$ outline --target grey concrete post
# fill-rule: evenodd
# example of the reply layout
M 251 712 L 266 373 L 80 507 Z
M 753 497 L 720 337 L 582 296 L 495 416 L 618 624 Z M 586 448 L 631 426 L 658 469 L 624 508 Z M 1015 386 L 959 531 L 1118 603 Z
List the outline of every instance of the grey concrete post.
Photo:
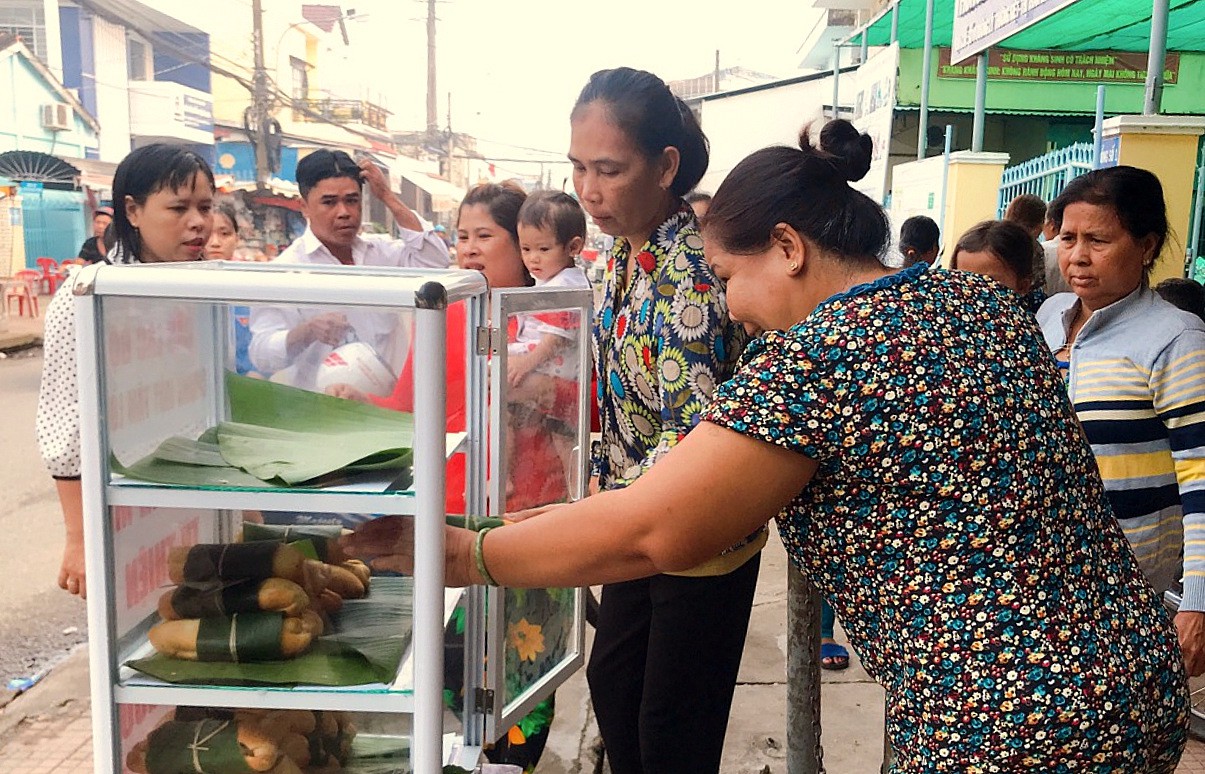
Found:
M 1169 7 L 1169 0 L 1153 0 L 1150 39 L 1144 105 L 1144 115 L 1155 115 L 1160 112 L 1164 80 L 1163 72 L 1166 54 Z
M 922 70 L 921 97 L 918 132 L 917 151 L 917 160 L 925 159 L 927 144 L 927 132 L 931 73 L 933 46 L 934 0 L 926 0 L 926 15 Z
M 982 152 L 984 141 L 986 105 L 987 75 L 989 56 L 988 50 L 984 50 L 977 56 L 976 87 L 971 151 Z
M 840 117 L 839 106 L 839 87 L 840 65 L 840 47 L 838 43 L 834 45 L 832 77 L 833 81 L 832 111 L 832 119 L 836 119 Z
M 788 590 L 787 621 L 788 628 L 787 659 L 787 774 L 820 774 L 824 771 L 821 745 L 819 652 L 820 646 L 820 598 L 815 588 L 793 565 L 788 565 Z

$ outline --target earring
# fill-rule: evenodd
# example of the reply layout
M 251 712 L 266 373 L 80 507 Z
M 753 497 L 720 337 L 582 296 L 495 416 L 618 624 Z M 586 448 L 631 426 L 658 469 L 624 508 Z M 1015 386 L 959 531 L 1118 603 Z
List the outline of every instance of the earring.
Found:
M 797 263 L 793 263 L 788 268 L 792 271 L 797 271 L 799 267 Z

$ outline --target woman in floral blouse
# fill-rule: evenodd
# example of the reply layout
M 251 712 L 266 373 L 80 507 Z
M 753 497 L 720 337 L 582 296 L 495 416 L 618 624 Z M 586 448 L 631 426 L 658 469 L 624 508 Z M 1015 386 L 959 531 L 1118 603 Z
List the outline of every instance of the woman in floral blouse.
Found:
M 596 73 L 583 90 L 572 113 L 570 158 L 580 202 L 602 231 L 617 238 L 607 261 L 604 297 L 594 330 L 602 440 L 594 461 L 599 490 L 623 489 L 646 472 L 696 425 L 717 384 L 729 376 L 742 342 L 740 329 L 729 320 L 722 291 L 705 262 L 696 217 L 682 197 L 696 185 L 708 165 L 708 144 L 692 113 L 651 73 L 623 68 Z M 724 554 L 681 572 L 605 586 L 587 673 L 592 700 L 613 773 L 717 772 L 766 533 L 759 531 Z
M 879 262 L 889 241 L 882 208 L 847 185 L 869 167 L 870 141 L 845 122 L 833 122 L 821 134 L 822 151 L 801 137 L 801 148 L 765 148 L 738 164 L 717 192 L 705 226 L 708 260 L 725 286 L 732 316 L 770 331 L 750 345 L 735 376 L 719 388 L 700 425 L 633 486 L 545 512 L 478 537 L 461 530 L 447 533 L 449 582 L 544 586 L 620 580 L 689 566 L 777 515 L 788 554 L 830 600 L 867 669 L 887 690 L 887 734 L 897 753 L 892 772 L 1173 772 L 1185 742 L 1189 700 L 1175 631 L 1110 511 L 1101 479 L 1052 359 L 1031 316 L 987 279 L 967 272 L 932 272 L 919 265 L 893 274 Z M 364 537 L 366 553 L 389 549 Z

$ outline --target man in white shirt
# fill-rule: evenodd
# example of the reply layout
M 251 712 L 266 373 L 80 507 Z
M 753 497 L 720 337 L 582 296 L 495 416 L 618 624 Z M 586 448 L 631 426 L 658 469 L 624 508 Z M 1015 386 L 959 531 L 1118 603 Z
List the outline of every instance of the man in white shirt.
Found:
M 383 172 L 368 159 L 357 165 L 346 152 L 321 149 L 311 153 L 298 163 L 296 176 L 308 225 L 305 233 L 276 258 L 276 262 L 333 265 L 446 268 L 450 262 L 447 246 L 434 232 L 424 230 L 417 216 L 390 190 Z M 296 365 L 289 382 L 301 388 L 313 388 L 317 366 L 335 347 L 350 341 L 361 341 L 372 347 L 378 354 L 383 353 L 397 325 L 398 315 L 351 307 L 338 309 L 263 306 L 251 308 L 249 356 L 258 371 L 271 374 Z M 397 240 L 384 235 L 360 235 L 362 206 L 361 187 L 366 181 L 375 196 L 382 200 L 395 217 L 403 234 Z

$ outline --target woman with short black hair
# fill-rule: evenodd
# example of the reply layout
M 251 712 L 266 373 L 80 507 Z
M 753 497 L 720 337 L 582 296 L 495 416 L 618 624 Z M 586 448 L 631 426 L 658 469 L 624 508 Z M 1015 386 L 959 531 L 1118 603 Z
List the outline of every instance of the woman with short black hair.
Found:
M 214 177 L 207 161 L 184 147 L 156 143 L 133 150 L 118 166 L 113 181 L 114 220 L 111 225 L 115 235 L 110 259 L 119 264 L 200 260 L 212 225 Z M 66 542 L 58 582 L 62 589 L 86 597 L 83 533 L 78 396 L 76 377 L 76 333 L 73 306 L 73 283 L 67 282 L 60 288 L 48 308 L 45 321 L 43 373 L 37 412 L 37 440 L 44 462 L 56 483 L 66 529 Z

